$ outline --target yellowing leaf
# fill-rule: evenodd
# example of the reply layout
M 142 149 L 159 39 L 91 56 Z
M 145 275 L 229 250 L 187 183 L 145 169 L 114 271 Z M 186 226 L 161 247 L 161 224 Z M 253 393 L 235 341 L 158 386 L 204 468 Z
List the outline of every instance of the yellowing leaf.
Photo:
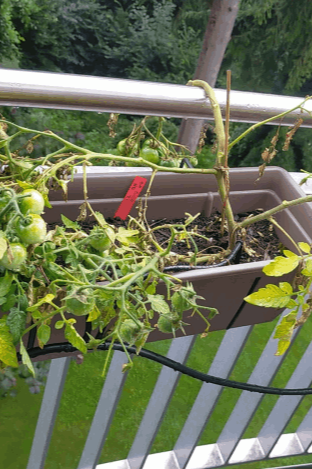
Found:
M 20 351 L 22 356 L 22 360 L 23 364 L 25 364 L 33 376 L 34 378 L 35 376 L 35 372 L 34 368 L 27 351 L 21 339 L 20 341 Z
M 6 324 L 7 315 L 1 318 L 0 323 L 0 360 L 7 366 L 18 367 L 18 363 L 17 359 L 16 352 L 13 342 L 13 337 L 9 330 L 9 328 Z
M 41 299 L 35 304 L 30 307 L 27 308 L 27 311 L 31 311 L 29 312 L 35 311 L 39 308 L 38 307 L 45 303 L 51 303 L 54 298 L 54 295 L 52 294 L 48 294 L 43 298 Z
M 287 282 L 280 282 L 279 284 L 279 288 L 285 292 L 286 293 L 290 295 L 293 295 L 293 290 L 291 285 Z
M 312 259 L 307 259 L 305 264 L 305 268 L 301 271 L 302 274 L 306 276 L 311 276 L 312 274 Z
M 101 313 L 97 306 L 95 305 L 93 309 L 89 314 L 87 320 L 87 322 L 91 322 L 99 317 Z
M 51 328 L 46 324 L 41 324 L 38 329 L 37 332 L 37 337 L 39 341 L 39 344 L 40 348 L 44 348 L 42 347 L 49 341 L 51 333 Z
M 291 337 L 293 330 L 294 327 L 297 320 L 297 315 L 296 311 L 292 311 L 285 316 L 283 318 L 279 325 L 276 328 L 275 333 L 273 337 L 274 339 L 279 338 L 287 338 Z
M 290 251 L 285 250 L 283 252 L 287 257 L 278 256 L 271 262 L 263 268 L 263 272 L 268 276 L 281 276 L 294 270 L 298 266 L 299 262 L 299 257 L 295 254 Z
M 311 252 L 311 248 L 308 243 L 303 242 L 299 242 L 298 244 L 301 250 L 306 253 L 309 254 Z
M 7 249 L 7 243 L 5 239 L 1 237 L 0 240 L 0 259 L 2 258 Z
M 273 284 L 269 284 L 264 287 L 259 289 L 259 290 L 244 298 L 245 302 L 259 306 L 278 308 L 286 307 L 291 298 L 290 295 L 281 288 Z
M 64 332 L 65 337 L 73 346 L 79 350 L 84 354 L 88 353 L 87 352 L 87 346 L 84 340 L 79 334 L 73 326 L 73 325 L 67 323 L 65 327 L 65 334 Z
M 280 339 L 278 343 L 277 352 L 275 354 L 276 356 L 280 356 L 284 354 L 287 350 L 291 342 L 289 339 Z

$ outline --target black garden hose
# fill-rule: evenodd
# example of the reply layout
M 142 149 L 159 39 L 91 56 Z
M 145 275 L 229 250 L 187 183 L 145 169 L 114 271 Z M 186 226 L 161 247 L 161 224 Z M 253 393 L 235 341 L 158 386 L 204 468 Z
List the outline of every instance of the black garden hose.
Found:
M 237 389 L 245 390 L 251 392 L 256 392 L 264 394 L 281 395 L 308 395 L 312 394 L 312 388 L 287 389 L 270 387 L 257 385 L 230 380 L 213 376 L 200 372 L 154 352 L 142 348 L 138 355 L 161 364 L 181 373 L 204 382 Z M 36 347 L 28 351 L 30 358 L 34 358 L 38 356 L 54 353 L 59 353 L 64 352 L 71 353 L 78 350 L 69 343 L 61 343 L 63 344 L 47 345 L 42 349 Z M 114 343 L 112 349 L 115 350 L 124 352 L 125 347 L 129 354 L 136 354 L 136 347 Z M 107 351 L 110 346 L 110 342 L 107 342 L 98 346 L 97 349 Z M 21 356 L 18 352 L 18 360 L 21 361 Z

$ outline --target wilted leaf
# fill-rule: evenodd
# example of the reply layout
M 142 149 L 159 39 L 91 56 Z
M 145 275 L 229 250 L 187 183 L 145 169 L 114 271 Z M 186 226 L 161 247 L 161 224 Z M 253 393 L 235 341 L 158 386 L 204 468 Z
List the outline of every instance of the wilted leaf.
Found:
M 287 250 L 282 251 L 286 257 L 278 256 L 271 262 L 263 268 L 263 272 L 268 276 L 281 276 L 290 272 L 294 270 L 298 266 L 300 258 L 295 254 Z
M 259 290 L 244 298 L 245 302 L 259 306 L 278 308 L 286 307 L 291 298 L 289 294 L 282 289 L 277 286 L 272 284 L 268 284 L 264 288 L 260 288 Z

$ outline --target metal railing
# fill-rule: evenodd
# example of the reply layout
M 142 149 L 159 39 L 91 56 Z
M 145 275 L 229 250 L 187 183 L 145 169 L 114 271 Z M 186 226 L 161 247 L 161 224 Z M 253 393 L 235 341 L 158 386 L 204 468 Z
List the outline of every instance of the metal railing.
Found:
M 206 119 L 211 120 L 213 115 L 209 101 L 202 89 L 190 86 L 98 77 L 67 74 L 4 69 L 0 69 L 0 105 L 66 109 L 71 110 L 78 110 L 172 117 Z M 231 91 L 231 121 L 255 123 L 274 116 L 298 106 L 304 98 L 292 97 L 248 92 Z M 299 116 L 304 120 L 303 127 L 312 127 L 312 117 L 307 113 L 301 114 L 298 109 L 282 120 L 274 122 L 283 125 L 293 124 L 295 118 Z M 226 91 L 221 89 L 215 89 L 216 97 L 223 111 L 226 104 Z M 305 107 L 310 113 L 312 110 L 312 102 L 307 102 Z
M 295 433 L 283 433 L 301 401 L 303 396 L 280 396 L 256 438 L 243 439 L 243 435 L 263 398 L 263 394 L 242 392 L 217 441 L 212 444 L 197 446 L 223 391 L 223 387 L 203 383 L 172 451 L 150 454 L 151 448 L 181 376 L 169 368 L 162 368 L 126 460 L 97 465 L 104 444 L 127 377 L 119 371 L 126 359 L 123 353 L 115 350 L 77 469 L 153 469 L 157 467 L 164 469 L 198 469 L 224 467 L 254 461 L 261 461 L 279 457 L 305 455 L 312 453 L 312 408 L 308 411 Z M 0 105 L 26 106 L 116 112 L 196 118 L 211 118 L 211 111 L 203 90 L 185 86 L 91 77 L 12 70 L 0 70 Z M 27 469 L 43 469 L 62 394 L 69 364 L 71 358 L 60 358 L 52 361 L 38 419 Z M 300 102 L 301 98 L 238 92 L 232 92 L 231 120 L 255 122 L 292 108 Z M 227 330 L 207 373 L 225 378 L 229 378 L 252 331 L 253 325 Z M 276 357 L 272 360 L 277 343 L 271 335 L 248 381 L 253 384 L 270 385 L 286 357 Z M 310 387 L 312 380 L 312 343 L 310 343 L 287 384 L 287 388 Z M 173 339 L 167 357 L 185 363 L 191 352 L 196 336 Z M 221 107 L 225 107 L 225 91 L 216 90 Z M 306 127 L 312 127 L 312 118 L 307 116 L 304 123 Z M 295 467 L 312 467 L 311 463 Z M 285 119 L 283 125 L 291 122 Z M 299 333 L 298 328 L 293 341 Z M 299 114 L 295 112 L 291 119 Z

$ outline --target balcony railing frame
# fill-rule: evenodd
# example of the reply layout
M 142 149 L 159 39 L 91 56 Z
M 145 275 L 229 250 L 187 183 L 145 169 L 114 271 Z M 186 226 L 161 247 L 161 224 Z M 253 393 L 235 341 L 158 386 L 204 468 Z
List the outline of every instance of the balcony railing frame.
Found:
M 191 410 L 173 449 L 165 453 L 149 454 L 150 450 L 180 377 L 178 373 L 166 368 L 162 369 L 126 460 L 97 465 L 116 408 L 126 379 L 120 370 L 125 358 L 121 352 L 115 351 L 110 366 L 77 469 L 151 469 L 157 467 L 165 469 L 194 469 L 215 468 L 288 456 L 309 455 L 312 451 L 312 408 L 307 414 L 295 433 L 283 434 L 284 430 L 302 400 L 302 396 L 280 396 L 257 437 L 250 439 L 241 438 L 264 397 L 260 394 L 243 391 L 215 444 L 196 446 L 223 391 L 223 387 L 203 383 Z M 202 89 L 180 85 L 143 82 L 108 78 L 16 70 L 0 69 L 0 105 L 66 109 L 200 119 L 213 119 L 210 105 Z M 71 357 L 52 360 L 38 420 L 27 469 L 43 469 Z M 231 91 L 231 121 L 255 123 L 297 106 L 304 98 Z M 252 326 L 245 326 L 227 331 L 207 373 L 225 378 L 229 377 L 253 328 Z M 269 386 L 284 361 L 285 356 L 272 360 L 276 345 L 272 334 L 247 382 Z M 286 388 L 309 387 L 312 381 L 311 342 L 286 386 Z M 185 362 L 191 351 L 196 337 L 173 338 L 167 357 Z M 277 124 L 288 125 L 301 114 L 297 110 Z M 216 95 L 223 111 L 225 107 L 225 90 L 216 89 Z M 303 114 L 303 127 L 312 127 L 312 116 Z M 302 465 L 286 466 L 282 468 L 299 467 L 312 468 L 312 463 Z M 312 112 L 312 103 L 306 103 L 306 108 Z M 280 317 L 288 313 L 287 309 Z M 298 328 L 292 342 L 298 334 Z

